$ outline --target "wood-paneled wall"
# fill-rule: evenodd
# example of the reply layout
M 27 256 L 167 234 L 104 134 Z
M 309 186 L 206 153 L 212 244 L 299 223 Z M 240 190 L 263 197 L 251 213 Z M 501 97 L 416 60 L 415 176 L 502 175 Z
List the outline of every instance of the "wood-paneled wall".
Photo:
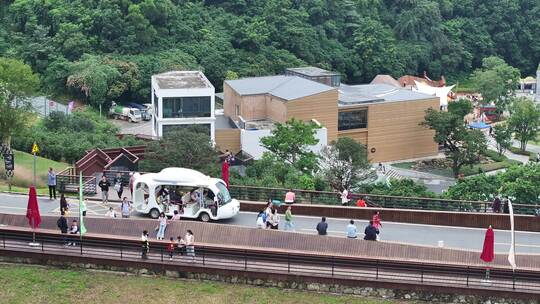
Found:
M 241 149 L 240 134 L 240 129 L 215 129 L 215 137 L 216 145 L 219 150 L 223 152 L 227 149 L 233 153 L 238 153 Z
M 356 129 L 352 130 L 346 130 L 338 131 L 338 138 L 343 137 L 349 137 L 365 145 L 369 144 L 368 143 L 368 129 Z
M 436 155 L 438 151 L 438 146 L 433 139 L 434 131 L 428 129 L 419 125 L 424 119 L 426 109 L 431 108 L 438 109 L 440 100 L 436 97 L 431 99 L 411 101 L 379 103 L 368 105 L 368 156 L 372 162 L 389 161 L 416 158 Z M 370 152 L 374 147 L 375 153 Z
M 334 89 L 322 93 L 309 96 L 288 101 L 285 103 L 287 110 L 287 119 L 294 118 L 309 122 L 311 119 L 315 119 L 327 128 L 328 142 L 337 139 L 338 113 L 338 89 Z

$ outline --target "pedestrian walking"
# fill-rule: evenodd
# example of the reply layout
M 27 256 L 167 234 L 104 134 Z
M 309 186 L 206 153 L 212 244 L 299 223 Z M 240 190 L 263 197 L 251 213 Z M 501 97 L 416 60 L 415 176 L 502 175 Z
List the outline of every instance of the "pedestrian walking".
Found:
M 131 202 L 127 200 L 127 197 L 123 197 L 121 204 L 121 212 L 122 218 L 129 218 L 132 209 Z
M 112 218 L 116 218 L 117 216 L 117 214 L 113 207 L 110 207 L 105 216 L 108 217 Z
M 368 226 L 365 229 L 364 234 L 365 232 L 364 240 L 377 241 L 379 232 L 380 231 L 376 228 L 375 227 L 373 221 L 370 221 Z
M 68 232 L 68 227 L 67 220 L 65 217 L 64 213 L 61 213 L 61 215 L 59 219 L 57 221 L 57 227 L 59 228 L 62 235 L 62 241 L 65 247 L 66 245 L 67 247 L 67 239 L 66 235 Z
M 60 197 L 60 213 L 66 215 L 67 215 L 69 208 L 69 206 L 66 199 L 64 194 L 62 193 Z
M 141 248 L 142 249 L 141 256 L 142 259 L 148 259 L 148 254 L 150 247 L 148 237 L 148 232 L 149 231 L 145 230 L 142 232 L 141 239 L 142 243 Z
M 509 214 L 509 204 L 510 198 L 509 200 L 508 196 L 505 196 L 503 200 L 503 213 L 508 214 Z
M 290 230 L 294 231 L 293 217 L 291 207 L 289 205 L 285 213 L 285 221 L 284 230 L 288 231 Z
M 501 209 L 501 201 L 499 195 L 497 195 L 494 200 L 492 204 L 492 209 L 494 213 L 500 213 Z
M 295 193 L 291 190 L 293 189 L 289 189 L 285 196 L 284 202 L 288 204 L 292 204 L 295 203 Z
M 118 197 L 118 199 L 121 199 L 122 198 L 123 190 L 122 175 L 119 173 L 117 173 L 115 178 L 114 179 L 114 189 L 117 193 Z
M 266 227 L 266 215 L 265 211 L 260 211 L 257 217 L 256 223 L 256 227 L 259 229 L 265 229 Z
M 375 211 L 373 214 L 372 221 L 373 221 L 373 225 L 377 230 L 378 231 L 377 235 L 377 239 L 380 239 L 380 231 L 382 227 L 382 225 L 380 217 L 380 213 L 379 211 Z
M 77 220 L 73 220 L 70 229 L 70 234 L 77 234 L 79 233 L 79 229 L 78 225 Z M 74 239 L 73 241 L 68 243 L 69 246 L 76 246 L 76 242 Z
M 358 238 L 357 237 L 357 228 L 354 224 L 354 220 L 353 222 L 352 218 L 347 226 L 347 230 L 346 233 L 347 238 L 354 239 Z
M 178 253 L 178 254 L 182 256 L 184 255 L 186 250 L 185 251 L 185 247 L 184 240 L 180 237 L 182 236 L 177 236 L 177 240 L 176 242 Z
M 172 221 L 179 221 L 181 218 L 181 216 L 178 210 L 174 210 L 173 215 L 171 218 Z
M 341 194 L 341 204 L 344 206 L 348 204 L 350 200 L 349 191 L 345 188 L 344 188 Z
M 48 171 L 47 179 L 48 183 L 49 192 L 50 200 L 56 200 L 56 187 L 57 183 L 56 178 L 56 174 L 51 166 Z
M 326 222 L 326 217 L 322 217 L 320 222 L 317 224 L 316 229 L 319 235 L 327 235 L 327 231 L 328 225 Z
M 279 213 L 278 215 L 276 208 L 275 210 L 275 207 L 272 211 L 270 218 L 270 229 L 277 230 L 278 230 L 280 219 Z
M 167 218 L 163 212 L 161 212 L 159 217 L 158 220 L 158 226 L 156 227 L 157 233 L 157 238 L 158 240 L 162 240 L 164 239 L 164 235 L 167 224 Z
M 271 225 L 270 219 L 272 212 L 273 204 L 271 200 L 270 198 L 265 209 L 265 220 L 266 228 L 272 228 L 270 227 Z
M 195 245 L 194 236 L 192 231 L 188 229 L 186 233 L 185 238 L 182 242 L 185 245 L 186 249 L 186 255 L 188 256 L 195 257 Z
M 102 203 L 108 203 L 108 193 L 110 185 L 110 183 L 105 175 L 102 175 L 100 182 L 98 184 L 102 192 Z
M 170 237 L 170 240 L 167 246 L 167 251 L 169 255 L 169 260 L 172 260 L 173 258 L 174 253 L 175 249 L 175 245 L 174 238 L 172 237 Z

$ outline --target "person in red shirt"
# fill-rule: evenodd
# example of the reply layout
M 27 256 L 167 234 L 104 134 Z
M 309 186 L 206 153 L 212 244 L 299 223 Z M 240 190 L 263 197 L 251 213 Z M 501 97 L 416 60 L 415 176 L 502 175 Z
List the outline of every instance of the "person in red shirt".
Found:
M 169 254 L 170 260 L 174 259 L 173 258 L 175 247 L 174 237 L 170 237 L 170 240 L 167 246 L 167 249 L 166 249 Z
M 361 198 L 357 200 L 356 205 L 358 207 L 365 207 L 367 206 L 365 200 L 364 200 Z

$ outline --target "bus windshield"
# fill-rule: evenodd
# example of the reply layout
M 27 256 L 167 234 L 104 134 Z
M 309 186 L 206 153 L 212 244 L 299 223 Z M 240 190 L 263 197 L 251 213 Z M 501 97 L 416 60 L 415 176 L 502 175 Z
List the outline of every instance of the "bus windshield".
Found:
M 230 202 L 232 199 L 228 190 L 224 184 L 220 182 L 219 181 L 216 185 L 219 191 L 218 196 L 218 197 L 222 203 L 222 204 L 226 204 Z

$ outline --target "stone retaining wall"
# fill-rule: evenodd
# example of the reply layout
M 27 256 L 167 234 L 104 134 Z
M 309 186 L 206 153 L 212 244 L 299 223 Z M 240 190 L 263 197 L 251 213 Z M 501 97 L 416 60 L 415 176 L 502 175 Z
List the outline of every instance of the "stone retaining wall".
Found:
M 221 282 L 233 284 L 242 284 L 266 287 L 327 293 L 334 293 L 392 300 L 404 300 L 414 302 L 423 301 L 435 303 L 455 303 L 488 304 L 494 303 L 503 304 L 538 304 L 540 300 L 530 295 L 513 298 L 490 295 L 483 295 L 465 294 L 478 291 L 465 289 L 463 294 L 439 292 L 434 291 L 438 288 L 431 288 L 407 289 L 375 286 L 377 282 L 373 282 L 374 286 L 352 286 L 345 284 L 322 282 L 313 282 L 307 281 L 303 278 L 286 279 L 278 278 L 270 274 L 266 274 L 262 277 L 253 277 L 249 275 L 214 273 L 204 273 L 193 271 L 188 271 L 165 269 L 161 269 L 153 267 L 120 266 L 116 266 L 97 263 L 72 262 L 55 259 L 22 257 L 0 256 L 0 262 L 16 264 L 40 264 L 54 267 L 109 271 L 120 273 L 127 273 L 139 275 L 147 275 L 164 276 L 170 278 Z M 454 291 L 459 292 L 461 288 Z

